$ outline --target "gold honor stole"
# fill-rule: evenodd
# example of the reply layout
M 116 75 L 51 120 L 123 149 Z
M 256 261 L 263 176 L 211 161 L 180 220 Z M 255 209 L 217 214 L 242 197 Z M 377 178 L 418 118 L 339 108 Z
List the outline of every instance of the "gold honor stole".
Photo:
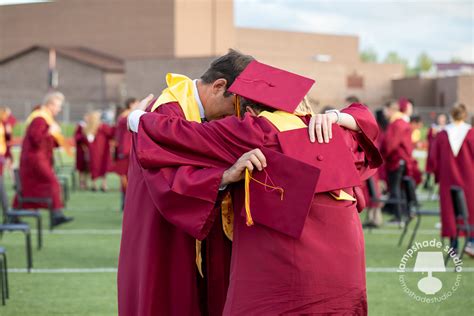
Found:
M 0 156 L 4 156 L 6 152 L 7 148 L 6 139 L 6 133 L 5 128 L 3 123 L 0 123 Z
M 181 108 L 187 121 L 191 121 L 201 123 L 201 118 L 199 108 L 194 95 L 194 84 L 192 80 L 186 76 L 178 74 L 168 73 L 166 76 L 166 82 L 168 87 L 163 90 L 151 110 L 153 112 L 161 105 L 173 102 L 177 102 Z M 230 193 L 227 193 L 224 198 L 221 204 L 221 211 L 223 230 L 226 236 L 232 241 L 233 227 L 233 217 L 232 202 Z M 196 265 L 201 276 L 203 277 L 202 266 L 202 262 L 201 241 L 196 240 Z
M 297 115 L 282 111 L 269 112 L 267 111 L 263 111 L 257 116 L 264 117 L 268 120 L 277 128 L 279 132 L 284 132 L 303 128 L 307 128 L 307 126 Z M 246 219 L 246 223 L 248 226 L 252 226 L 253 222 L 250 209 L 250 180 L 254 180 L 247 168 L 245 176 L 245 201 Z M 334 199 L 346 201 L 356 201 L 355 198 L 343 190 L 337 190 L 335 191 L 328 192 Z M 276 186 L 269 185 L 265 183 L 261 183 L 257 181 L 260 184 L 278 190 L 282 193 L 282 199 L 284 192 L 284 188 Z
M 30 125 L 33 120 L 39 117 L 43 118 L 46 122 L 48 126 L 57 125 L 58 127 L 58 131 L 51 134 L 58 144 L 60 146 L 64 149 L 67 155 L 74 156 L 70 146 L 63 135 L 61 134 L 61 130 L 58 123 L 54 119 L 50 112 L 46 109 L 43 106 L 38 109 L 33 111 L 28 117 L 26 121 L 26 128 Z

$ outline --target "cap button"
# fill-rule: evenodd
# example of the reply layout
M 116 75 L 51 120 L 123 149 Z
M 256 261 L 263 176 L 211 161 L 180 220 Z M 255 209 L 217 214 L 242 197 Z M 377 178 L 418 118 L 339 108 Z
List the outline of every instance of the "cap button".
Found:
M 318 155 L 317 158 L 318 161 L 322 161 L 323 160 L 323 156 L 322 155 Z

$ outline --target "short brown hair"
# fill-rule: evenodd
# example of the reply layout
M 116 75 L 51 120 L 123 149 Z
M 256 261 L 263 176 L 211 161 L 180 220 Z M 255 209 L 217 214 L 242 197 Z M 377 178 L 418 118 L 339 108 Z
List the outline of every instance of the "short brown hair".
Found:
M 228 89 L 235 79 L 247 66 L 250 62 L 254 60 L 252 56 L 243 54 L 233 49 L 229 49 L 228 53 L 214 60 L 206 71 L 201 77 L 201 79 L 205 84 L 210 84 L 214 82 L 219 79 L 225 79 L 227 82 L 226 89 Z M 226 97 L 232 95 L 226 91 L 225 95 Z
M 464 121 L 467 117 L 467 109 L 465 105 L 460 103 L 456 104 L 455 104 L 451 110 L 451 114 L 452 118 L 456 121 L 460 121 L 460 120 Z

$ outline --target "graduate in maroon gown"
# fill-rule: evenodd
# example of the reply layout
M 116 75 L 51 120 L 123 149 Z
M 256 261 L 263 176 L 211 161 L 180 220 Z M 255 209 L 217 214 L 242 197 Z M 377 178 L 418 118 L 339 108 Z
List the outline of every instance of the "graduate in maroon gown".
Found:
M 120 177 L 121 181 L 122 203 L 122 208 L 123 210 L 126 189 L 128 181 L 127 178 L 129 162 L 129 157 L 131 148 L 132 140 L 132 136 L 128 129 L 127 122 L 127 118 L 131 110 L 133 110 L 139 105 L 139 101 L 135 98 L 129 98 L 125 103 L 125 110 L 119 115 L 117 119 L 117 123 L 115 129 L 115 140 L 116 148 L 115 146 L 114 165 L 114 170 Z
M 74 136 L 76 151 L 76 170 L 78 171 L 79 175 L 80 189 L 84 190 L 87 189 L 87 180 L 89 172 L 89 162 L 88 151 L 87 147 L 88 145 L 83 133 L 83 129 L 86 125 L 85 120 L 78 123 L 75 131 Z
M 431 165 L 432 159 L 429 158 L 432 154 L 433 144 L 437 134 L 445 129 L 447 122 L 447 118 L 446 114 L 442 113 L 438 115 L 436 119 L 436 123 L 431 126 L 429 130 L 427 135 L 428 149 L 427 148 L 428 155 L 426 165 L 426 173 L 431 174 L 429 173 L 433 173 L 433 166 Z
M 6 150 L 3 156 L 4 156 L 3 165 L 11 175 L 13 175 L 13 157 L 11 152 L 12 140 L 12 135 L 13 127 L 16 125 L 17 121 L 15 117 L 11 112 L 11 109 L 7 107 L 2 107 L 0 111 L 1 111 L 1 115 L 4 128 L 5 132 L 6 142 Z M 12 180 L 15 177 L 11 176 Z
M 22 195 L 26 197 L 52 198 L 53 218 L 52 226 L 56 226 L 71 221 L 72 217 L 67 217 L 62 213 L 63 206 L 60 185 L 54 171 L 53 164 L 53 152 L 54 148 L 61 144 L 65 149 L 67 145 L 64 138 L 61 134 L 60 125 L 53 119 L 61 110 L 64 99 L 64 95 L 59 92 L 53 92 L 46 95 L 44 99 L 43 105 L 34 110 L 26 120 L 26 133 L 23 140 L 20 158 L 20 168 L 19 170 L 22 187 Z M 46 205 L 38 203 L 24 203 L 20 205 L 18 200 L 15 195 L 13 206 L 15 208 L 46 208 Z
M 299 314 L 367 314 L 363 234 L 357 210 L 364 207 L 363 197 L 358 185 L 370 175 L 369 165 L 375 169 L 382 161 L 374 142 L 378 131 L 374 118 L 364 105 L 354 104 L 340 112 L 328 114 L 329 121 L 316 122 L 319 127 L 341 120 L 352 120 L 356 133 L 334 127 L 334 137 L 329 144 L 311 144 L 306 138 L 308 118 L 292 114 L 313 81 L 253 61 L 228 90 L 252 100 L 246 108 L 249 112 L 242 120 L 232 117 L 207 124 L 198 124 L 178 118 L 152 113 L 141 116 L 135 149 L 149 188 L 159 184 L 153 176 L 153 169 L 174 165 L 188 165 L 204 167 L 229 167 L 240 155 L 253 148 L 261 148 L 266 157 L 268 167 L 263 171 L 252 174 L 246 172 L 245 183 L 233 187 L 234 226 L 231 277 L 224 315 L 276 315 L 288 313 Z M 359 153 L 359 148 L 368 154 L 363 158 Z
M 108 125 L 101 122 L 101 113 L 98 111 L 93 111 L 85 115 L 85 122 L 86 124 L 82 130 L 82 135 L 78 139 L 79 142 L 87 144 L 87 154 L 89 165 L 89 170 L 92 182 L 92 191 L 97 191 L 97 180 L 101 178 L 101 190 L 105 192 L 107 189 L 106 175 L 110 167 L 111 160 L 110 143 L 114 135 L 114 129 Z
M 129 162 L 128 184 L 124 211 L 122 236 L 118 272 L 118 306 L 120 315 L 198 315 L 202 314 L 221 315 L 225 301 L 228 286 L 231 244 L 223 228 L 221 213 L 221 201 L 224 205 L 223 209 L 227 210 L 228 200 L 225 196 L 225 191 L 219 190 L 222 178 L 226 168 L 217 168 L 205 169 L 189 166 L 163 168 L 151 171 L 155 177 L 160 179 L 159 184 L 149 188 L 144 177 L 144 173 L 132 147 Z M 153 104 L 153 111 L 175 117 L 179 117 L 196 122 L 215 120 L 234 113 L 233 96 L 226 91 L 236 77 L 253 58 L 230 49 L 229 53 L 213 61 L 207 71 L 196 81 L 182 75 L 168 74 L 166 79 L 168 87 Z M 204 243 L 196 242 L 205 239 Z
M 404 161 L 405 174 L 414 178 L 417 184 L 421 182 L 421 173 L 419 172 L 416 160 L 411 156 L 414 148 L 412 141 L 412 130 L 409 123 L 410 117 L 413 112 L 413 105 L 407 100 L 402 98 L 397 102 L 391 102 L 389 108 L 392 112 L 390 113 L 389 122 L 381 147 L 381 152 L 384 158 L 390 199 L 400 199 L 402 195 L 401 186 L 402 175 L 396 171 L 400 166 L 400 162 Z M 390 222 L 397 223 L 401 221 L 402 212 L 398 204 L 385 204 L 384 211 L 395 216 Z
M 458 242 L 455 238 L 456 234 L 456 223 L 450 191 L 450 187 L 454 185 L 462 187 L 465 195 L 469 214 L 469 224 L 474 226 L 474 131 L 471 125 L 465 123 L 468 116 L 466 108 L 462 103 L 454 106 L 451 112 L 453 122 L 447 125 L 444 130 L 438 133 L 433 144 L 433 149 L 430 162 L 434 172 L 436 181 L 439 183 L 439 192 L 441 208 L 441 236 L 451 238 L 451 246 L 457 250 Z M 471 231 L 470 241 L 465 252 L 474 257 L 474 232 Z

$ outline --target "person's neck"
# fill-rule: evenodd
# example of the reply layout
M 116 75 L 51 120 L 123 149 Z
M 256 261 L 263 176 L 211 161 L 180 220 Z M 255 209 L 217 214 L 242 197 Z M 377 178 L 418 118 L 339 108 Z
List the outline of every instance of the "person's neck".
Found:
M 53 113 L 47 105 L 43 105 L 42 107 L 44 111 L 48 112 L 47 113 L 51 115 L 51 117 L 54 117 Z
M 201 79 L 197 79 L 196 85 L 199 96 L 198 96 L 201 101 L 202 105 L 204 109 L 204 114 L 209 113 L 208 108 L 208 92 L 209 86 L 203 82 L 202 81 Z
M 453 124 L 457 126 L 461 125 L 465 122 L 462 120 L 456 120 L 458 121 L 453 121 Z

